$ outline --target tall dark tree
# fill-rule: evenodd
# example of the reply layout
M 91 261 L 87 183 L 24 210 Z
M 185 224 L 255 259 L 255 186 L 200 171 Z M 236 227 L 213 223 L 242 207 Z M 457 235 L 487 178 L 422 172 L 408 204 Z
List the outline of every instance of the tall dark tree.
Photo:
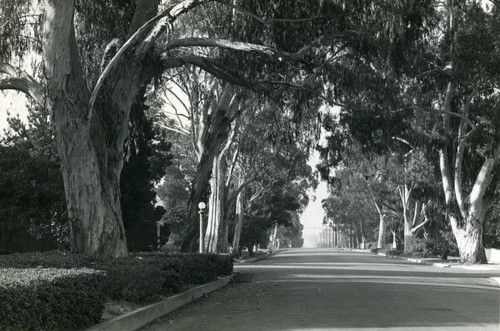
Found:
M 59 169 L 59 164 L 53 141 L 53 133 L 46 109 L 30 104 L 31 111 L 25 124 L 19 117 L 9 117 L 8 122 L 10 126 L 0 142 L 0 199 L 1 241 L 6 252 L 21 250 L 67 248 L 69 234 L 63 185 Z M 35 240 L 43 238 L 44 245 L 39 246 Z
M 172 156 L 170 152 L 171 146 L 167 140 L 157 140 L 156 135 L 153 128 L 153 119 L 148 117 L 146 113 L 148 107 L 144 105 L 145 99 L 144 97 L 134 103 L 130 113 L 129 135 L 126 141 L 126 152 L 120 187 L 122 195 L 121 200 L 123 219 L 129 249 L 133 251 L 151 250 L 156 247 L 156 222 L 160 221 L 165 211 L 163 207 L 155 205 L 156 197 L 155 183 L 159 182 L 164 174 L 166 169 L 171 163 Z

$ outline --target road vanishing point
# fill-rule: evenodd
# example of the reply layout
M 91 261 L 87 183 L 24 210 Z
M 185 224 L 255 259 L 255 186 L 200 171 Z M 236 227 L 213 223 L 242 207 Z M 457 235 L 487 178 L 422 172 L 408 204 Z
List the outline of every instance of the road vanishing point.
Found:
M 360 330 L 500 330 L 500 289 L 489 277 L 500 277 L 499 267 L 465 268 L 461 267 L 441 268 L 430 265 L 415 264 L 402 260 L 358 252 L 333 249 L 289 249 L 267 259 L 252 263 L 235 264 L 235 269 L 238 273 L 231 284 L 166 316 L 146 328 L 146 330 L 337 330 L 341 329 Z

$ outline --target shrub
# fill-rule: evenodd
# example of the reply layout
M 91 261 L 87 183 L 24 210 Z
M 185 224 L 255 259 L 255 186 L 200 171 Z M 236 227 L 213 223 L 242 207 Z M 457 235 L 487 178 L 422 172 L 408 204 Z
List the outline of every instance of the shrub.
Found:
M 402 250 L 398 250 L 392 249 L 386 252 L 387 257 L 388 256 L 398 256 L 404 253 L 403 252 Z
M 96 284 L 99 284 L 102 276 L 94 270 L 84 269 L 70 269 L 66 270 L 49 268 L 39 268 L 35 269 L 2 269 L 0 283 L 0 301 L 2 305 L 0 312 L 0 329 L 76 329 L 87 327 L 99 322 L 102 313 L 104 298 Z
M 370 253 L 377 254 L 380 249 L 378 248 L 373 248 L 370 250 L 372 252 Z
M 446 259 L 449 253 L 453 255 L 458 254 L 456 247 L 456 245 L 452 245 L 444 239 L 440 240 L 436 240 L 432 239 L 424 240 L 419 239 L 415 243 L 412 248 L 412 254 L 418 256 L 425 257 L 434 257 L 439 256 L 444 259 Z
M 170 294 L 179 292 L 185 285 L 205 283 L 232 272 L 232 258 L 228 255 L 224 256 L 213 254 L 180 254 L 172 255 L 157 253 L 141 254 L 125 258 L 105 260 L 97 260 L 81 255 L 66 254 L 59 252 L 16 254 L 0 257 L 0 274 L 0 301 L 2 305 L 0 312 L 0 329 L 68 329 L 83 328 L 99 322 L 106 299 L 121 300 L 143 303 L 156 299 L 159 294 Z
M 122 300 L 140 303 L 154 299 L 157 295 L 161 293 L 165 281 L 164 274 L 159 267 L 149 262 L 138 259 L 128 258 L 122 258 L 99 263 L 94 268 L 104 271 L 105 275 L 102 286 L 102 290 L 107 297 L 114 300 Z
M 80 254 L 74 254 L 58 251 L 50 251 L 46 252 L 14 253 L 16 254 L 4 255 L 0 256 L 0 268 L 28 268 L 32 267 L 61 268 L 66 269 L 92 266 L 95 262 L 93 258 Z
M 181 284 L 200 284 L 215 280 L 220 276 L 228 275 L 232 272 L 233 268 L 232 258 L 228 255 L 206 254 L 175 254 L 171 255 L 163 253 L 160 254 L 157 253 L 153 254 L 143 254 L 141 257 L 159 267 L 165 275 L 166 283 L 176 284 L 177 280 Z M 162 291 L 167 292 L 171 291 L 175 292 L 175 288 L 168 289 L 164 287 Z

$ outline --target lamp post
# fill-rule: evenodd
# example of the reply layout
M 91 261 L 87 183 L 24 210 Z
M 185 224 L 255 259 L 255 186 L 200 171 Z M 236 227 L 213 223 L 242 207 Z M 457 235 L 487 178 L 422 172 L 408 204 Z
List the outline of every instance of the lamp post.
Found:
M 206 204 L 203 202 L 199 202 L 198 206 L 199 210 L 199 216 L 200 214 L 199 221 L 199 253 L 203 253 L 203 215 L 202 215 L 205 208 L 206 208 Z

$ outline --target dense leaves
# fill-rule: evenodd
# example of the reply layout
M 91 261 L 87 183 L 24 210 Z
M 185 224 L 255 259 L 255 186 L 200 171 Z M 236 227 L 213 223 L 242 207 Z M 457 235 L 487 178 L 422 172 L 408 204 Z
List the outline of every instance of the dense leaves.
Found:
M 106 300 L 124 300 L 141 303 L 150 302 L 158 299 L 158 294 L 170 295 L 178 292 L 189 285 L 200 284 L 216 280 L 220 276 L 229 275 L 232 271 L 232 260 L 229 256 L 211 255 L 181 255 L 147 254 L 122 259 L 106 260 L 95 260 L 86 256 L 56 252 L 16 254 L 0 256 L 0 295 L 2 306 L 0 313 L 0 328 L 5 329 L 28 329 L 32 330 L 65 329 L 80 329 L 99 323 Z

